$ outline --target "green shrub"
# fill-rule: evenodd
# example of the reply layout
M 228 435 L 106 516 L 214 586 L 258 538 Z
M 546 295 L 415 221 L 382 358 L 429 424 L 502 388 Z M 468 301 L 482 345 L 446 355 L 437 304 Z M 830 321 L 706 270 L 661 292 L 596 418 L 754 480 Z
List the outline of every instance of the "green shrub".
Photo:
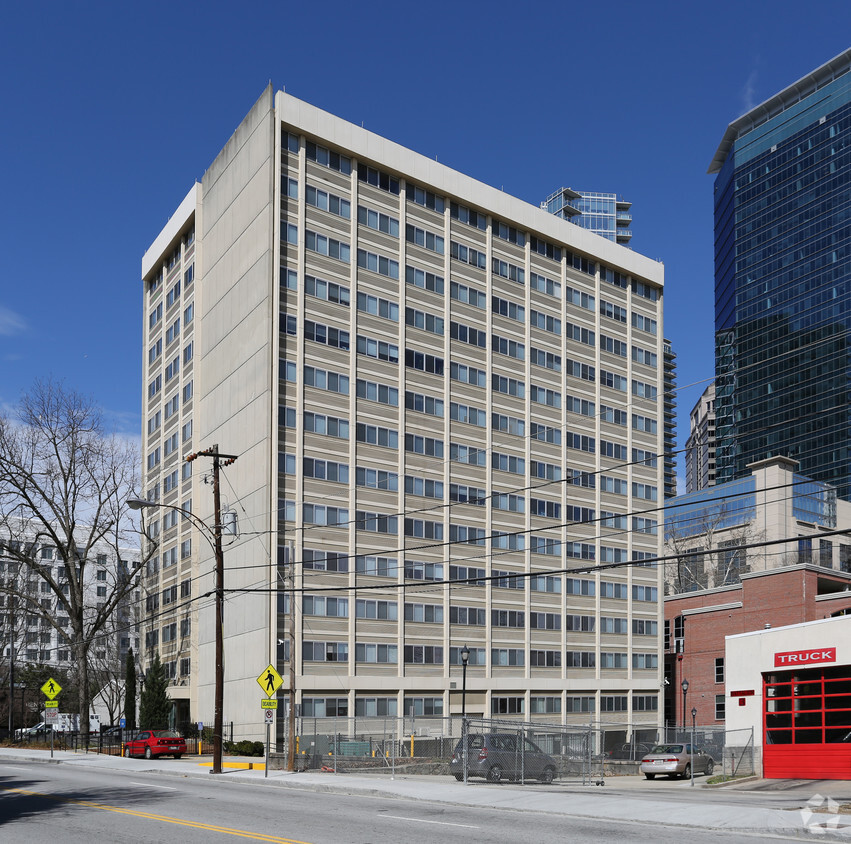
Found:
M 265 749 L 264 743 L 259 741 L 242 740 L 237 742 L 224 741 L 224 748 L 225 752 L 240 756 L 259 757 L 264 757 Z

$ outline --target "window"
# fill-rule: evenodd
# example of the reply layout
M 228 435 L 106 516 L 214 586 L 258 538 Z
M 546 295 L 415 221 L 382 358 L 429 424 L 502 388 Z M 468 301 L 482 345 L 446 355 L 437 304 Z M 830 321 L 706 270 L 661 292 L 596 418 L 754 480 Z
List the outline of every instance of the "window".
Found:
M 525 711 L 525 701 L 523 697 L 493 697 L 491 700 L 491 714 L 523 714 Z
M 393 472 L 362 467 L 356 467 L 356 485 L 362 487 L 394 491 L 398 491 L 398 475 Z
M 495 315 L 500 315 L 519 322 L 525 322 L 525 306 L 494 296 L 492 298 L 492 310 Z
M 398 406 L 399 402 L 398 389 L 384 384 L 358 379 L 356 385 L 358 398 L 362 398 L 391 406 Z
M 355 525 L 356 529 L 368 532 L 397 535 L 398 533 L 398 518 L 395 516 L 388 516 L 373 512 L 357 510 L 355 516 Z
M 360 267 L 390 278 L 395 279 L 399 279 L 399 266 L 398 261 L 361 249 L 357 249 L 357 262 Z
M 338 196 L 312 186 L 308 185 L 305 191 L 305 198 L 307 204 L 335 215 L 348 219 L 350 218 L 351 214 L 349 201 Z
M 502 337 L 498 335 L 492 335 L 492 344 L 491 348 L 493 353 L 501 354 L 519 360 L 525 360 L 525 344 L 517 341 Z
M 444 358 L 406 348 L 405 351 L 405 363 L 407 367 L 428 373 L 442 376 L 444 373 Z
M 351 161 L 347 156 L 341 155 L 315 143 L 311 142 L 307 142 L 305 152 L 308 159 L 331 169 L 347 175 L 351 173 Z M 287 134 L 287 138 L 289 151 L 294 152 L 298 152 L 298 140 L 295 136 Z M 294 148 L 292 142 L 295 141 Z
M 336 438 L 345 439 L 349 439 L 349 422 L 345 419 L 308 412 L 304 412 L 304 431 Z
M 530 650 L 530 666 L 535 667 L 539 667 L 560 668 L 562 664 L 562 652 L 553 650 Z
M 398 304 L 385 299 L 365 294 L 366 293 L 357 293 L 357 306 L 358 310 L 396 322 L 399 322 L 399 308 Z
M 657 433 L 657 426 L 658 424 L 656 419 L 636 414 L 632 414 L 632 428 L 635 430 L 655 434 Z
M 349 244 L 309 230 L 305 230 L 305 248 L 313 252 L 348 263 L 350 260 L 350 248 Z
M 406 224 L 406 240 L 409 242 L 440 254 L 444 254 L 444 238 L 433 233 L 410 224 Z
M 349 394 L 349 378 L 348 376 L 310 366 L 304 366 L 303 370 L 305 386 L 312 386 L 322 390 L 347 395 Z
M 406 621 L 426 623 L 443 623 L 444 617 L 444 609 L 442 605 L 418 604 L 412 604 L 406 603 L 404 609 L 404 616 Z
M 481 269 L 486 269 L 486 253 L 473 248 L 466 246 L 451 240 L 450 247 L 450 256 L 454 259 Z
M 303 595 L 303 611 L 305 615 L 346 618 L 348 617 L 348 598 L 342 598 L 322 596 Z
M 521 267 L 515 265 L 509 262 L 492 257 L 492 270 L 493 274 L 502 277 L 519 284 L 525 284 L 525 270 Z
M 640 347 L 632 346 L 632 360 L 638 363 L 653 367 L 657 367 L 657 354 L 641 348 Z
M 356 424 L 356 437 L 357 441 L 394 449 L 398 448 L 398 430 L 360 423 Z
M 531 271 L 530 276 L 530 288 L 546 294 L 560 298 L 561 294 L 561 283 Z M 569 293 L 574 293 L 571 288 L 568 288 Z M 571 301 L 570 294 L 567 301 Z M 587 294 L 582 294 L 588 299 Z M 594 297 L 590 297 L 592 301 Z
M 428 456 L 442 458 L 444 450 L 444 445 L 442 440 L 405 433 L 405 451 L 420 454 Z
M 315 661 L 344 662 L 348 661 L 348 644 L 345 642 L 325 642 L 305 641 L 303 644 L 303 657 L 304 661 Z
M 450 362 L 450 378 L 457 381 L 484 388 L 486 385 L 486 372 L 466 365 Z
M 450 282 L 450 297 L 455 300 L 469 304 L 474 307 L 482 309 L 486 309 L 487 305 L 487 298 L 486 294 L 471 287 L 454 282 Z
M 525 436 L 525 421 L 517 417 L 513 417 L 508 415 L 492 413 L 492 428 L 501 432 L 519 436 Z M 535 423 L 533 423 L 533 430 L 536 428 Z
M 715 658 L 715 683 L 725 683 L 724 661 L 724 657 L 720 658 Z
M 444 417 L 444 403 L 442 400 L 425 395 L 406 391 L 405 396 L 405 405 L 406 409 L 420 412 L 440 418 Z
M 725 694 L 720 694 L 715 696 L 715 720 L 725 720 L 726 714 L 725 709 L 726 705 Z
M 374 230 L 388 234 L 395 237 L 399 236 L 399 220 L 386 214 L 369 209 L 363 206 L 358 206 L 358 222 Z
M 605 370 L 600 370 L 600 383 L 604 386 L 624 392 L 626 392 L 628 387 L 628 380 L 627 378 Z
M 358 179 L 367 183 L 397 196 L 400 191 L 399 179 L 389 174 L 365 164 L 358 163 Z
M 382 360 L 392 363 L 398 363 L 399 359 L 399 350 L 398 345 L 393 344 L 360 335 L 357 335 L 357 353 L 380 360 Z
M 530 322 L 531 326 L 553 333 L 557 335 L 561 335 L 561 320 L 557 318 L 535 310 L 530 310 Z
M 332 303 L 350 306 L 350 292 L 349 288 L 342 285 L 308 275 L 305 278 L 305 292 L 307 294 Z
M 538 348 L 532 347 L 531 352 L 531 363 L 557 372 L 561 372 L 562 362 L 561 356 Z
M 439 646 L 415 645 L 404 645 L 404 659 L 406 664 L 443 664 L 443 648 Z
M 654 335 L 657 335 L 657 321 L 648 317 L 642 315 L 633 311 L 632 318 L 632 326 L 640 330 L 646 331 Z
M 479 330 L 474 327 L 452 321 L 450 324 L 450 337 L 454 339 L 472 346 L 484 349 L 487 347 L 487 336 L 485 332 Z
M 349 332 L 319 323 L 307 320 L 304 323 L 304 333 L 305 339 L 344 350 L 350 349 L 350 337 Z
M 444 281 L 443 277 L 410 266 L 406 266 L 406 283 L 422 289 L 442 295 L 444 292 Z
M 497 375 L 495 372 L 492 376 L 492 389 L 497 392 L 520 398 L 525 398 L 525 383 L 519 380 Z

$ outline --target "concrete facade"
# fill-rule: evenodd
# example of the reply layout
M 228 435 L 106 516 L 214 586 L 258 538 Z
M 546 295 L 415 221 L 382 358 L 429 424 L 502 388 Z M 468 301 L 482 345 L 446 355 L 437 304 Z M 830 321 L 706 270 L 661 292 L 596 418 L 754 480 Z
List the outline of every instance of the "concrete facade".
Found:
M 225 546 L 225 717 L 238 737 L 261 737 L 259 673 L 273 663 L 289 685 L 290 655 L 294 656 L 297 699 L 302 715 L 448 715 L 460 713 L 461 649 L 468 645 L 467 713 L 588 721 L 589 715 L 655 724 L 659 721 L 660 569 L 642 562 L 660 551 L 655 508 L 664 487 L 663 273 L 661 265 L 270 87 L 258 101 L 143 259 L 145 315 L 145 496 L 167 508 L 148 512 L 160 525 L 161 564 L 151 567 L 143 585 L 151 598 L 178 588 L 178 600 L 148 613 L 146 653 L 178 666 L 173 693 L 186 720 L 212 722 L 213 676 L 212 550 L 188 519 L 168 517 L 167 507 L 184 507 L 210 525 L 212 504 L 203 457 L 187 465 L 181 458 L 214 444 L 239 459 L 223 472 L 224 508 L 237 513 L 239 532 Z M 187 634 L 165 644 L 155 634 L 176 620 Z

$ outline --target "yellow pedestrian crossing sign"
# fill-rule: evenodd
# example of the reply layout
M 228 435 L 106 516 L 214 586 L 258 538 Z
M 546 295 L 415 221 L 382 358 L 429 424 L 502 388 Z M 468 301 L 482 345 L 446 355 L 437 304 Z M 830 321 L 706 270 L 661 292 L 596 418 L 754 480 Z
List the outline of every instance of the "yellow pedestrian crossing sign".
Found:
M 273 666 L 270 664 L 256 680 L 263 690 L 265 696 L 269 698 L 276 693 L 283 683 L 283 679 Z
M 61 691 L 61 686 L 54 680 L 51 677 L 41 688 L 41 690 L 48 699 L 53 700 Z

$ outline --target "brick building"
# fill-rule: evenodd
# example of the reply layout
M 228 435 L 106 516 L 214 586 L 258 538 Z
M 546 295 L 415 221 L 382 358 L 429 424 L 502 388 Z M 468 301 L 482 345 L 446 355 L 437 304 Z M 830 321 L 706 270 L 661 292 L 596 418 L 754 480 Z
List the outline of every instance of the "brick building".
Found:
M 665 600 L 665 720 L 670 725 L 691 723 L 690 709 L 697 708 L 697 725 L 724 725 L 727 704 L 725 638 L 729 636 L 817 620 L 851 613 L 851 573 L 831 570 L 811 563 L 801 563 L 781 568 L 742 574 L 740 583 L 706 590 L 667 596 Z M 683 695 L 682 682 L 685 678 L 689 684 L 687 694 Z

